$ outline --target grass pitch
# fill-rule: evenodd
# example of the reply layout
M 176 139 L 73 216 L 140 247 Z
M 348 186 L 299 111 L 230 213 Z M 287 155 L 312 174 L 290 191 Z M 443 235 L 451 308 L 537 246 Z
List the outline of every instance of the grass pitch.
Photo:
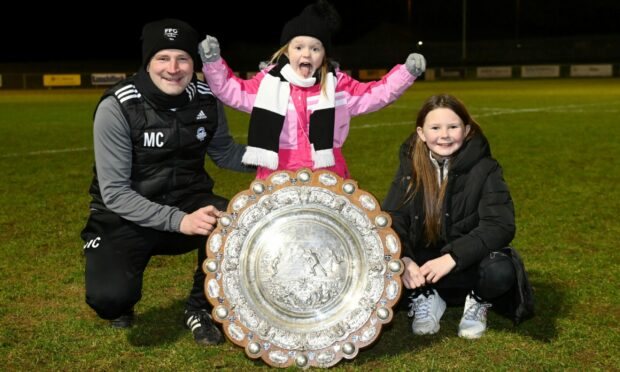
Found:
M 514 329 L 509 321 L 490 312 L 488 333 L 478 341 L 461 340 L 455 333 L 463 309 L 449 307 L 442 320 L 440 333 L 429 337 L 413 337 L 405 312 L 399 311 L 374 346 L 363 350 L 353 361 L 341 361 L 333 370 L 415 370 L 422 369 L 495 370 L 620 369 L 620 308 L 617 294 L 620 280 L 617 213 L 620 208 L 619 130 L 620 102 L 619 79 L 573 79 L 569 80 L 524 80 L 415 83 L 396 103 L 379 112 L 355 118 L 344 150 L 352 175 L 362 188 L 383 199 L 396 168 L 398 147 L 412 129 L 414 117 L 424 98 L 440 92 L 452 93 L 464 101 L 489 138 L 493 154 L 501 163 L 516 206 L 518 232 L 513 244 L 523 255 L 535 291 L 537 316 Z M 235 370 L 267 367 L 260 361 L 253 361 L 230 342 L 211 348 L 199 347 L 181 324 L 183 304 L 191 283 L 196 256 L 154 257 L 145 273 L 143 297 L 136 307 L 136 326 L 126 331 L 112 330 L 84 304 L 83 255 L 79 234 L 88 214 L 88 188 L 92 175 L 92 113 L 102 91 L 92 90 L 46 91 L 0 91 L 0 175 L 0 364 L 6 370 Z M 216 180 L 216 193 L 229 197 L 246 188 L 254 177 L 216 169 L 210 162 L 206 166 Z M 244 143 L 248 116 L 228 110 L 232 134 Z

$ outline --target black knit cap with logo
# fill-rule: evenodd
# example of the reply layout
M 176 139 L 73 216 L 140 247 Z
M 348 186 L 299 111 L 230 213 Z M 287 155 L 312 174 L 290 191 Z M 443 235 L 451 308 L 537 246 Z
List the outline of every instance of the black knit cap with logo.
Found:
M 192 57 L 195 68 L 200 66 L 198 63 L 199 59 L 197 53 L 199 40 L 199 36 L 196 30 L 191 26 L 185 22 L 177 19 L 162 19 L 162 20 L 151 22 L 145 25 L 142 32 L 142 58 L 143 66 L 145 69 L 152 57 L 159 51 L 165 49 L 177 49 L 185 51 Z
M 320 0 L 308 6 L 297 16 L 288 21 L 283 28 L 280 40 L 280 45 L 285 45 L 293 38 L 299 36 L 310 36 L 319 39 L 322 43 L 328 55 L 331 50 L 331 36 L 338 28 L 340 24 L 340 18 L 334 7 L 326 1 Z

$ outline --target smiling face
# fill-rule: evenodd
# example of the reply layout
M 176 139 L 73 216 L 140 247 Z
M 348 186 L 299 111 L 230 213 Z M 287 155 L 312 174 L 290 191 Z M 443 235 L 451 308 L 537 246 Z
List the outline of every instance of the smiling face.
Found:
M 289 42 L 286 55 L 289 59 L 290 64 L 293 69 L 300 77 L 307 78 L 312 77 L 316 71 L 316 70 L 320 68 L 325 58 L 325 50 L 320 40 L 309 36 L 297 36 Z
M 452 110 L 448 108 L 437 108 L 427 113 L 422 127 L 417 127 L 417 132 L 420 139 L 426 144 L 429 149 L 438 160 L 451 157 L 462 146 L 465 139 L 470 130 L 470 126 L 464 124 L 458 115 Z
M 192 80 L 193 76 L 193 61 L 190 55 L 184 51 L 176 49 L 165 49 L 157 52 L 152 58 L 146 68 L 152 81 L 160 90 L 166 94 L 174 96 L 181 94 Z

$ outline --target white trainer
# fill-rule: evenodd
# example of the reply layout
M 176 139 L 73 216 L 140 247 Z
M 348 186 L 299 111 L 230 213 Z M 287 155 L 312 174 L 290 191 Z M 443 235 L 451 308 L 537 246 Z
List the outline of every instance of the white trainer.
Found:
M 413 317 L 412 326 L 413 333 L 419 335 L 436 334 L 440 328 L 440 320 L 446 308 L 446 302 L 439 296 L 435 289 L 424 292 L 420 294 L 415 293 L 410 297 L 411 301 L 409 305 L 410 309 L 408 313 L 408 317 Z
M 489 303 L 479 302 L 471 295 L 467 295 L 464 307 L 463 315 L 459 324 L 458 336 L 469 339 L 476 339 L 481 337 L 487 329 L 487 313 L 492 304 Z

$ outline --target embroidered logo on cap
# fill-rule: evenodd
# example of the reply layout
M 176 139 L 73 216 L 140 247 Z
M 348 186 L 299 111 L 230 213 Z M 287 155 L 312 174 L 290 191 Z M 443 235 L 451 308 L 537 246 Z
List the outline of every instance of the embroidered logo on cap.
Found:
M 166 38 L 167 38 L 171 41 L 174 41 L 178 35 L 178 29 L 174 28 L 165 28 L 164 30 L 164 34 Z

